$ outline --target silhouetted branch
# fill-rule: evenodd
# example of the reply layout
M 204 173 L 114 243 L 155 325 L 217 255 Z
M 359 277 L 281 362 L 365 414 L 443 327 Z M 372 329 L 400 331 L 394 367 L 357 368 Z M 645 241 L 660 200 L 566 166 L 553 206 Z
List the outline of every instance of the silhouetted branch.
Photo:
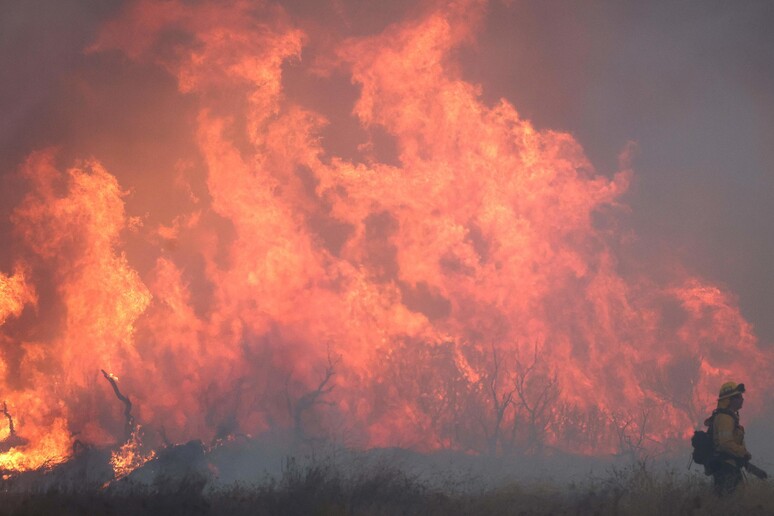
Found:
M 497 450 L 497 444 L 500 439 L 501 424 L 508 406 L 513 403 L 513 396 L 516 391 L 515 387 L 509 391 L 498 395 L 497 383 L 500 369 L 500 359 L 493 343 L 492 346 L 492 370 L 486 379 L 487 381 L 487 387 L 492 400 L 495 416 L 494 426 L 491 437 L 489 435 L 489 452 L 494 455 Z
M 305 433 L 303 429 L 303 422 L 302 418 L 304 413 L 316 405 L 323 404 L 330 404 L 320 399 L 325 395 L 331 392 L 334 388 L 335 384 L 328 384 L 335 374 L 335 366 L 338 360 L 333 360 L 329 351 L 328 356 L 328 363 L 323 377 L 317 387 L 317 388 L 304 394 L 295 402 L 295 406 L 291 403 L 288 396 L 288 408 L 292 408 L 292 414 L 294 422 L 294 428 L 296 440 L 300 440 L 305 437 Z
M 650 411 L 642 408 L 637 421 L 634 415 L 619 413 L 613 413 L 610 417 L 615 427 L 619 442 L 619 450 L 621 454 L 628 455 L 634 460 L 641 460 L 645 455 L 646 451 L 644 443 L 647 437 L 647 426 L 650 415 Z
M 10 437 L 14 437 L 15 435 L 15 429 L 13 419 L 9 412 L 8 413 L 7 404 L 4 400 L 3 405 L 3 413 L 6 417 L 7 418 L 9 423 L 9 427 Z
M 103 375 L 111 385 L 117 398 L 124 404 L 125 430 L 125 441 L 128 441 L 135 429 L 135 422 L 131 412 L 132 404 L 129 398 L 121 393 L 118 387 L 115 377 L 104 370 L 101 371 Z
M 536 343 L 534 349 L 532 363 L 526 366 L 517 359 L 516 364 L 516 373 L 515 390 L 519 400 L 519 407 L 527 413 L 529 425 L 529 439 L 528 446 L 534 449 L 541 447 L 545 431 L 550 424 L 550 411 L 559 394 L 557 373 L 549 374 L 540 374 L 538 366 L 542 364 L 541 351 Z
M 6 452 L 12 448 L 24 445 L 28 443 L 28 440 L 16 434 L 13 418 L 8 410 L 6 402 L 3 402 L 3 413 L 8 420 L 9 426 L 9 435 L 0 442 L 0 453 Z

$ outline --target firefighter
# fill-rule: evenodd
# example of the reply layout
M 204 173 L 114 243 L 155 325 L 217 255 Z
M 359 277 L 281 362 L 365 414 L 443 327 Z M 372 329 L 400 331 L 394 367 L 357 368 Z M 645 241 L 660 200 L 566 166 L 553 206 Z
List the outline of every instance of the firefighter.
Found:
M 716 458 L 712 473 L 715 492 L 721 496 L 732 494 L 743 480 L 742 468 L 746 466 L 752 456 L 744 445 L 744 427 L 739 424 L 739 416 L 738 411 L 743 407 L 745 387 L 743 383 L 726 382 L 722 385 L 718 397 L 717 408 L 704 424 L 711 425 Z

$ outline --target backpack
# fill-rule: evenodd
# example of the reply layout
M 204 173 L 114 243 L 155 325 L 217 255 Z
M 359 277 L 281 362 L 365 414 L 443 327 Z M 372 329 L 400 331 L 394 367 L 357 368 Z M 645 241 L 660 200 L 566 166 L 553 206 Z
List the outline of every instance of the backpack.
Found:
M 708 465 L 712 459 L 715 453 L 712 433 L 712 428 L 711 425 L 708 431 L 696 430 L 691 439 L 691 443 L 693 448 L 692 455 L 693 462 L 700 465 Z
M 691 443 L 693 448 L 692 455 L 693 462 L 705 466 L 705 470 L 710 472 L 710 468 L 718 457 L 716 453 L 713 436 L 713 426 L 715 415 L 719 413 L 727 414 L 733 417 L 735 422 L 737 422 L 737 415 L 731 411 L 726 409 L 716 409 L 705 423 L 708 427 L 706 431 L 696 430 L 691 439 Z

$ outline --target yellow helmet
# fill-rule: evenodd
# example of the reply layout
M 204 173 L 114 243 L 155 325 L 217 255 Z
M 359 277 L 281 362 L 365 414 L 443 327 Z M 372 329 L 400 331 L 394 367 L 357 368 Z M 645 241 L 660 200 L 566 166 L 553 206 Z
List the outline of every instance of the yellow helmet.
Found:
M 735 382 L 726 382 L 721 386 L 718 399 L 719 400 L 727 399 L 745 392 L 745 387 L 743 383 L 736 384 Z

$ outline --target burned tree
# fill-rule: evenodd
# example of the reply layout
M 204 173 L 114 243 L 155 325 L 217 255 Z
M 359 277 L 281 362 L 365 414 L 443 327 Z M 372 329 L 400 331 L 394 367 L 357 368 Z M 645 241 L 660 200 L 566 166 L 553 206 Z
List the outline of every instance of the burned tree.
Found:
M 466 376 L 462 348 L 455 341 L 446 340 L 435 343 L 422 340 L 405 339 L 383 354 L 386 374 L 380 378 L 375 393 L 377 404 L 392 403 L 395 398 L 417 409 L 412 412 L 412 420 L 407 422 L 419 431 L 423 437 L 430 435 L 434 446 L 440 448 L 482 451 L 486 446 L 482 439 L 481 422 L 488 417 L 482 414 L 471 417 L 472 412 L 489 406 L 481 398 L 484 388 L 477 376 L 473 382 Z
M 209 445 L 214 446 L 238 437 L 247 438 L 248 436 L 239 430 L 240 424 L 238 415 L 243 404 L 243 397 L 250 387 L 247 378 L 243 376 L 236 379 L 231 389 L 225 389 L 212 382 L 202 394 L 206 402 L 206 406 L 210 407 L 205 416 L 207 424 L 215 428 L 215 432 Z M 227 377 L 234 377 L 231 373 Z
M 22 437 L 18 436 L 16 432 L 13 418 L 8 409 L 7 402 L 3 401 L 3 415 L 7 418 L 9 427 L 9 435 L 0 442 L 0 452 L 4 452 L 14 447 L 26 444 L 29 442 Z
M 124 442 L 128 442 L 131 438 L 136 429 L 136 424 L 134 418 L 131 413 L 132 408 L 132 404 L 129 398 L 121 393 L 118 387 L 116 377 L 102 369 L 101 371 L 103 375 L 110 384 L 116 396 L 124 405 L 125 430 L 124 433 Z
M 3 401 L 3 413 L 6 417 L 8 419 L 9 427 L 9 437 L 15 437 L 16 434 L 15 431 L 13 419 L 8 410 L 7 406 L 7 402 Z
M 557 406 L 553 428 L 559 440 L 567 445 L 568 449 L 578 451 L 582 450 L 591 451 L 605 445 L 604 441 L 609 432 L 609 421 L 606 413 L 594 406 L 581 408 L 576 405 L 567 403 L 562 403 Z
M 546 370 L 541 351 L 536 342 L 534 348 L 532 360 L 529 364 L 525 364 L 517 357 L 515 369 L 515 389 L 518 399 L 516 403 L 518 412 L 526 421 L 526 440 L 524 450 L 530 452 L 539 452 L 543 446 L 546 433 L 552 422 L 554 406 L 560 394 L 557 373 Z M 512 440 L 516 439 L 520 419 L 516 418 L 512 427 Z
M 501 438 L 501 427 L 506 411 L 514 402 L 514 394 L 518 391 L 516 387 L 503 392 L 499 392 L 498 385 L 501 367 L 501 360 L 494 345 L 492 345 L 492 365 L 490 370 L 482 380 L 485 386 L 488 395 L 491 399 L 494 413 L 494 420 L 492 424 L 492 430 L 488 431 L 484 421 L 481 422 L 487 439 L 488 452 L 493 455 L 497 453 L 497 448 Z
M 677 358 L 670 361 L 666 364 L 652 363 L 646 365 L 643 369 L 642 385 L 651 391 L 653 396 L 661 400 L 666 404 L 685 412 L 694 423 L 700 424 L 706 416 L 706 409 L 701 397 L 697 398 L 696 393 L 701 392 L 700 385 L 701 374 L 704 358 L 700 355 Z
M 649 420 L 651 413 L 649 409 L 643 407 L 638 414 L 619 412 L 615 412 L 610 415 L 610 421 L 612 422 L 618 441 L 618 455 L 627 457 L 633 462 L 641 462 L 647 459 L 648 453 L 645 444 L 647 437 L 647 431 Z
M 136 424 L 135 420 L 132 414 L 132 404 L 129 398 L 122 393 L 118 386 L 116 377 L 102 369 L 102 374 L 110 384 L 116 396 L 124 405 L 124 417 L 125 421 L 124 438 L 123 443 L 111 452 L 110 463 L 116 480 L 123 478 L 156 456 L 155 451 L 144 452 L 140 425 Z
M 298 444 L 314 440 L 305 428 L 304 417 L 308 413 L 316 406 L 321 405 L 332 405 L 332 403 L 323 399 L 328 394 L 333 390 L 335 385 L 330 381 L 336 373 L 335 366 L 339 360 L 339 356 L 334 360 L 329 351 L 328 355 L 327 364 L 323 377 L 316 388 L 303 394 L 293 403 L 289 391 L 289 387 L 290 375 L 286 381 L 286 398 L 288 411 L 293 420 L 294 442 Z

